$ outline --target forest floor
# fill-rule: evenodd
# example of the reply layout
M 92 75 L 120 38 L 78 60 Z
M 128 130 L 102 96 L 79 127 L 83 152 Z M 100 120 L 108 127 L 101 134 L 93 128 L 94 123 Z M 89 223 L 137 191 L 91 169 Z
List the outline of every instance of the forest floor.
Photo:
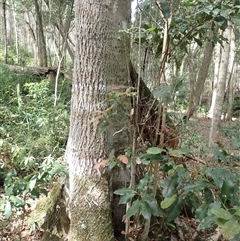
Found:
M 3 215 L 0 214 L 0 241 L 26 241 L 24 240 L 33 241 L 40 241 L 43 234 L 43 230 L 36 230 L 32 232 L 26 222 L 30 215 L 32 211 L 36 201 L 31 201 L 32 206 L 27 208 L 24 213 L 20 212 L 16 212 L 10 219 L 6 220 Z M 196 151 L 195 155 L 199 157 L 203 160 L 207 162 L 208 154 L 208 148 L 207 146 L 209 134 L 210 132 L 211 120 L 206 118 L 196 118 L 189 121 L 180 135 L 182 139 L 182 143 L 188 143 L 188 145 L 193 145 Z M 197 231 L 197 224 L 193 218 L 188 217 L 184 216 L 180 216 L 176 222 L 178 222 L 180 226 L 185 226 L 189 228 L 187 234 L 183 237 L 175 238 L 175 235 L 171 236 L 171 232 L 176 232 L 178 231 L 170 228 L 167 232 L 169 233 L 169 238 L 162 236 L 162 231 L 156 226 L 152 226 L 151 232 L 153 235 L 151 241 L 163 240 L 176 241 L 180 240 L 189 241 L 197 240 L 200 241 L 212 240 L 219 241 L 225 241 L 218 230 L 213 230 L 209 232 L 201 232 Z M 221 133 L 219 137 L 219 141 L 218 146 L 229 152 L 233 151 L 235 152 L 240 150 L 234 150 L 232 147 L 232 136 L 236 135 L 240 136 L 239 120 L 234 121 L 221 122 Z M 3 187 L 0 187 L 0 198 L 2 198 L 4 192 Z M 205 153 L 204 157 L 201 153 Z M 117 241 L 121 239 L 116 238 Z M 209 239 L 210 236 L 213 239 Z

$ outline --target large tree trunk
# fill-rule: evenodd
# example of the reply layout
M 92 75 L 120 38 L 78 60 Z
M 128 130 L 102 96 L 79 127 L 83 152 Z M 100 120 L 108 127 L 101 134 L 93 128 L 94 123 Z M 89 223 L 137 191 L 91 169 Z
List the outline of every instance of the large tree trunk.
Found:
M 106 107 L 103 101 L 108 91 L 115 85 L 127 85 L 129 76 L 128 70 L 129 58 L 129 50 L 117 36 L 119 30 L 127 27 L 130 20 L 131 1 L 125 0 L 77 0 L 75 3 L 75 11 L 76 41 L 74 73 L 72 92 L 72 99 L 70 121 L 70 131 L 69 138 L 65 155 L 65 159 L 69 166 L 69 187 L 70 199 L 69 204 L 70 222 L 69 241 L 110 241 L 114 239 L 113 234 L 108 186 L 107 179 L 99 169 L 93 169 L 93 166 L 107 157 L 111 148 L 116 144 L 115 136 L 108 140 L 108 135 L 100 134 L 97 122 L 93 120 L 99 113 L 99 111 L 103 111 Z
M 214 142 L 218 142 L 219 134 L 219 128 L 221 120 L 222 108 L 224 97 L 226 85 L 226 81 L 228 66 L 229 58 L 230 46 L 229 44 L 226 40 L 223 45 L 222 51 L 221 60 L 219 68 L 219 79 L 217 85 L 216 101 L 213 110 L 213 115 L 209 139 L 209 146 L 211 146 Z M 223 36 L 224 38 L 228 39 L 228 42 L 231 38 L 232 26 L 229 22 L 229 24 L 228 28 L 224 31 Z

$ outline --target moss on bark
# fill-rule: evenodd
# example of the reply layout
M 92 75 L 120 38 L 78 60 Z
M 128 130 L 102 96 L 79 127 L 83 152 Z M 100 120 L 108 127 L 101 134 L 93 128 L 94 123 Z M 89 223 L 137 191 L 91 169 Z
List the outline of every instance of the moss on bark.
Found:
M 108 185 L 107 180 L 99 176 L 83 176 L 81 177 L 75 176 L 74 181 L 74 189 L 72 194 L 72 198 L 69 205 L 70 209 L 71 225 L 69 236 L 69 241 L 84 241 L 88 240 L 95 241 L 109 241 L 114 240 L 113 234 L 112 221 L 111 223 L 112 217 L 110 208 L 110 204 L 108 192 Z

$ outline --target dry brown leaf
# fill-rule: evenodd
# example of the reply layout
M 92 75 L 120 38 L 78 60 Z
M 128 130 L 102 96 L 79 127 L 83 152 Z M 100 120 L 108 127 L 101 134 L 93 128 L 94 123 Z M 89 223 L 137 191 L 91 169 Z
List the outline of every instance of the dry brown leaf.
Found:
M 107 160 L 103 160 L 100 162 L 95 164 L 93 168 L 94 169 L 98 169 L 102 167 L 105 167 L 108 161 Z
M 118 161 L 119 159 L 122 163 L 127 164 L 128 162 L 128 158 L 124 155 L 119 155 L 118 157 Z

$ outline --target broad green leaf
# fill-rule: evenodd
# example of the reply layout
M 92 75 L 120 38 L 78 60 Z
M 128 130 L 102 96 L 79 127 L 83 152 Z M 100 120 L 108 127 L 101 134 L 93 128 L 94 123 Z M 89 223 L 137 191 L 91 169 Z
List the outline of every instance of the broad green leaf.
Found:
M 183 79 L 178 80 L 174 87 L 174 93 L 178 92 L 183 85 L 183 80 L 185 79 L 181 78 Z
M 140 202 L 141 205 L 140 212 L 142 214 L 145 219 L 150 219 L 151 217 L 152 211 L 151 213 L 151 208 L 150 208 L 148 203 L 142 200 Z
M 152 215 L 157 216 L 162 216 L 163 214 L 162 210 L 161 210 L 157 201 L 153 194 L 147 193 L 148 194 L 143 194 L 142 196 L 142 200 L 148 203 L 149 206 L 151 210 Z
M 212 215 L 205 217 L 202 221 L 198 227 L 198 230 L 204 229 L 208 229 L 209 228 L 216 222 L 217 218 L 216 216 Z
M 30 180 L 28 185 L 30 190 L 33 191 L 31 190 L 35 187 L 36 183 L 37 180 L 35 178 Z
M 140 180 L 138 186 L 137 186 L 139 190 L 142 190 L 140 191 L 145 190 L 146 190 L 147 186 L 148 188 L 148 183 L 152 181 L 152 178 L 151 178 L 146 175 L 145 177 Z
M 168 179 L 161 181 L 160 182 L 161 187 L 163 187 L 163 189 L 162 193 L 163 197 L 167 197 L 169 198 L 173 196 L 175 193 L 176 195 L 176 189 L 179 183 L 178 184 L 178 179 L 175 177 L 178 176 L 174 174 L 171 179 Z
M 208 210 L 208 205 L 201 205 L 196 209 L 195 213 L 195 217 L 197 221 L 201 221 L 207 216 Z
M 180 148 L 176 150 L 174 150 L 170 149 L 169 152 L 170 154 L 183 155 L 188 154 L 192 152 L 192 149 L 188 148 Z
M 135 193 L 127 193 L 123 195 L 122 196 L 119 201 L 119 204 L 125 204 L 132 200 L 132 199 L 135 195 Z
M 226 200 L 225 201 L 230 199 L 233 196 L 234 192 L 234 188 L 235 186 L 232 180 L 228 179 L 226 180 L 224 180 L 223 185 L 221 190 L 221 194 L 224 195 L 225 195 L 226 199 L 225 197 Z
M 173 195 L 173 196 L 169 198 L 165 198 L 161 203 L 161 207 L 162 209 L 166 209 L 170 207 L 175 201 L 177 197 L 177 194 Z
M 207 176 L 212 178 L 217 187 L 221 189 L 223 185 L 224 180 L 228 177 L 229 178 L 230 173 L 226 169 L 220 168 L 216 168 L 210 167 L 206 169 L 206 174 Z
M 238 233 L 239 235 L 240 230 L 240 226 L 237 220 L 233 219 L 232 219 L 228 221 L 222 226 L 222 233 L 225 238 L 230 240 L 230 239 L 234 238 Z
M 150 154 L 154 155 L 162 153 L 163 149 L 161 148 L 155 147 L 151 147 L 147 149 L 147 153 Z
M 214 222 L 219 226 L 222 227 L 226 222 L 226 220 L 219 218 Z
M 225 153 L 223 153 L 217 149 L 215 148 L 214 147 L 213 152 L 214 156 L 219 160 L 224 161 L 226 161 L 227 157 L 226 159 L 226 155 L 223 154 Z
M 240 209 L 236 210 L 235 214 L 234 215 L 240 216 Z
M 12 209 L 11 204 L 8 200 L 5 206 L 4 213 L 4 214 L 7 219 L 12 215 Z
M 177 217 L 178 217 L 182 209 L 183 205 L 183 200 L 180 198 L 176 200 L 169 208 L 167 212 L 167 218 L 168 222 L 172 221 L 173 220 Z
M 202 47 L 202 41 L 200 39 L 196 38 L 194 38 L 195 42 L 201 47 Z
M 140 210 L 141 206 L 141 204 L 139 200 L 135 200 L 127 211 L 125 215 L 123 216 L 123 220 L 127 219 L 128 218 L 129 218 L 134 215 Z
M 196 190 L 200 191 L 205 189 L 206 188 L 208 183 L 202 180 L 198 180 L 192 183 L 189 183 L 184 186 L 183 190 L 188 193 L 189 192 L 196 191 Z
M 16 196 L 10 196 L 10 201 L 11 201 L 15 204 L 13 205 L 20 206 L 24 206 L 25 205 L 25 201 L 22 199 Z
M 232 218 L 232 215 L 229 211 L 222 208 L 218 208 L 220 209 L 212 209 L 211 212 L 219 218 L 223 219 L 228 220 Z
M 119 189 L 113 192 L 116 194 L 119 195 L 131 194 L 135 195 L 136 191 L 135 193 L 135 190 L 128 188 L 121 188 L 123 189 Z
M 142 194 L 142 200 L 146 201 L 147 202 L 157 202 L 156 199 L 152 193 L 146 193 Z
M 40 194 L 38 190 L 35 188 L 33 188 L 32 192 L 31 190 L 31 194 L 33 197 L 37 197 L 38 198 Z
M 110 160 L 107 162 L 107 166 L 111 169 L 113 169 L 117 164 L 117 162 L 112 160 Z
M 150 27 L 148 30 L 147 28 L 148 32 L 152 32 L 156 30 L 156 28 L 157 27 L 154 26 Z

